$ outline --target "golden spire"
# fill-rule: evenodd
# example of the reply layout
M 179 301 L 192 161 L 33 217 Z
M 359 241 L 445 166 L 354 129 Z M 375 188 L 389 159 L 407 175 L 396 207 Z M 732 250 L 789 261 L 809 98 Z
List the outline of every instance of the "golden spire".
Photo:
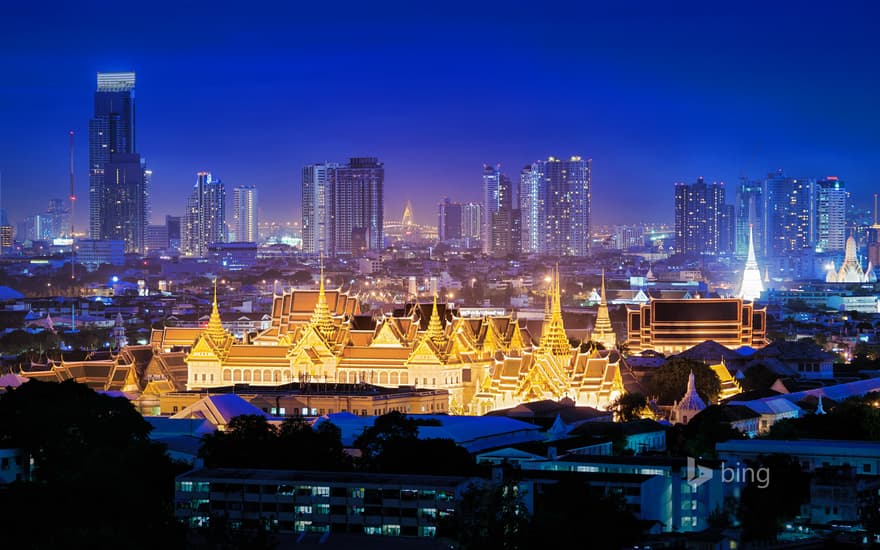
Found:
M 600 302 L 597 309 L 597 317 L 591 337 L 591 341 L 602 343 L 606 349 L 613 349 L 616 343 L 616 337 L 611 324 L 610 317 L 607 304 L 605 288 L 605 273 L 603 268 L 602 272 Z
M 554 272 L 552 304 L 550 312 L 549 320 L 545 320 L 544 327 L 542 333 L 540 347 L 542 351 L 552 353 L 555 355 L 562 355 L 570 353 L 571 349 L 564 327 L 561 309 L 561 289 L 559 281 L 558 263 Z
M 225 339 L 228 335 L 228 334 L 222 325 L 217 299 L 217 280 L 215 277 L 214 282 L 214 293 L 212 310 L 206 330 L 207 334 L 211 336 L 213 340 L 219 342 Z
M 320 266 L 320 276 L 319 293 L 315 309 L 312 316 L 311 323 L 323 336 L 329 340 L 332 336 L 335 330 L 335 326 L 330 313 L 326 298 L 324 280 L 323 254 L 321 255 Z
M 445 345 L 445 336 L 438 311 L 437 302 L 437 294 L 434 292 L 432 312 L 425 335 L 425 337 L 431 340 L 435 344 L 442 349 Z

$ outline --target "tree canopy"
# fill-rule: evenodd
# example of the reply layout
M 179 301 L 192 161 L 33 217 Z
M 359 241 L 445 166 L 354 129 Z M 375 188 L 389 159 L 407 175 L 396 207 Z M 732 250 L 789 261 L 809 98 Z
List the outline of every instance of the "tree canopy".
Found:
M 126 545 L 134 548 L 167 544 L 178 545 L 179 535 L 173 516 L 173 479 L 183 469 L 168 458 L 163 447 L 147 439 L 151 427 L 126 399 L 99 394 L 85 386 L 71 381 L 56 383 L 31 381 L 0 396 L 0 446 L 21 449 L 34 465 L 32 480 L 12 483 L 0 503 L 0 516 L 16 520 L 6 522 L 4 537 L 10 540 L 27 540 L 33 547 L 112 547 L 124 540 Z M 51 513 L 51 528 L 47 528 L 47 513 Z
M 208 467 L 243 467 L 252 468 L 345 471 L 352 468 L 351 460 L 343 451 L 340 429 L 331 423 L 326 422 L 313 429 L 311 425 L 300 419 L 287 419 L 277 428 L 260 415 L 242 415 L 232 419 L 225 432 L 216 432 L 205 437 L 199 455 Z
M 686 390 L 690 372 L 694 373 L 697 392 L 707 405 L 716 401 L 721 390 L 721 386 L 719 378 L 711 368 L 701 362 L 679 357 L 671 357 L 665 364 L 658 368 L 650 382 L 653 394 L 657 396 L 660 402 L 670 404 L 683 396 Z

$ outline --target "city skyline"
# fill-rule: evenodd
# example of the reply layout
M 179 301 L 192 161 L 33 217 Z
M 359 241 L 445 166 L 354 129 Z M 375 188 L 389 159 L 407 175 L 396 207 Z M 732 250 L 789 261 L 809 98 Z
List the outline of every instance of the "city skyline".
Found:
M 875 159 L 878 75 L 869 69 L 877 38 L 869 34 L 867 7 L 828 14 L 763 8 L 758 18 L 745 6 L 718 17 L 682 5 L 675 11 L 644 6 L 637 17 L 609 8 L 568 6 L 565 17 L 557 11 L 474 7 L 467 16 L 453 17 L 380 7 L 368 15 L 354 6 L 340 15 L 317 8 L 279 8 L 274 22 L 236 21 L 197 6 L 180 8 L 171 20 L 145 14 L 129 41 L 116 40 L 108 18 L 123 15 L 60 7 L 54 18 L 35 26 L 42 16 L 20 8 L 11 32 L 1 39 L 5 50 L 20 54 L 0 61 L 10 84 L 1 87 L 4 127 L 9 130 L 0 149 L 4 204 L 14 221 L 43 210 L 46 198 L 67 196 L 67 130 L 76 131 L 77 229 L 86 227 L 88 125 L 95 72 L 134 69 L 138 74 L 138 148 L 148 159 L 156 192 L 152 224 L 166 214 L 181 215 L 193 174 L 202 170 L 220 174 L 229 186 L 254 185 L 264 191 L 264 219 L 301 219 L 297 189 L 301 167 L 333 159 L 374 154 L 385 161 L 389 220 L 412 199 L 417 223 L 431 223 L 444 196 L 463 202 L 479 200 L 480 165 L 501 162 L 515 178 L 522 167 L 551 154 L 592 157 L 596 224 L 637 220 L 670 221 L 672 213 L 671 183 L 699 178 L 735 185 L 741 176 L 756 178 L 777 169 L 818 179 L 833 174 L 846 181 L 856 203 L 868 205 L 880 161 Z M 756 44 L 734 40 L 741 28 L 775 28 Z M 207 43 L 189 36 L 194 23 L 214 28 L 219 39 Z M 315 20 L 315 28 L 293 38 L 288 31 L 301 17 Z M 834 41 L 793 39 L 839 28 Z M 497 80 L 483 78 L 487 67 L 502 75 Z M 162 29 L 163 44 L 152 49 L 157 29 Z M 331 25 L 350 31 L 327 36 Z M 342 87 L 348 81 L 364 82 L 362 86 Z M 25 193 L 38 185 L 47 193 Z M 110 35 L 97 40 L 96 27 Z M 591 17 L 589 29 L 577 23 Z M 525 69 L 533 78 L 516 78 Z M 298 86 L 305 77 L 315 86 Z M 261 103 L 260 97 L 284 98 Z

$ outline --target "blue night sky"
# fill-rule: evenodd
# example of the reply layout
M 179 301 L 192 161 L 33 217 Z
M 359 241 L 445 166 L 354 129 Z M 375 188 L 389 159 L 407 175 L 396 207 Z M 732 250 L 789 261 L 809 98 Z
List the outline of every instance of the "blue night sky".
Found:
M 729 183 L 728 202 L 733 202 L 733 185 L 741 175 L 759 177 L 780 167 L 797 176 L 837 175 L 846 181 L 856 201 L 868 205 L 880 174 L 880 29 L 877 10 L 868 3 L 835 2 L 833 13 L 812 8 L 806 3 L 732 3 L 713 13 L 708 3 L 616 2 L 614 8 L 558 3 L 329 3 L 304 8 L 301 1 L 236 3 L 233 10 L 220 2 L 93 2 L 86 8 L 51 2 L 36 8 L 6 1 L 0 9 L 0 169 L 3 175 L 3 204 L 13 221 L 46 208 L 47 198 L 67 196 L 68 129 L 77 132 L 77 228 L 85 228 L 87 205 L 87 132 L 97 71 L 137 71 L 137 147 L 153 171 L 153 223 L 161 221 L 166 213 L 181 214 L 197 171 L 210 170 L 230 187 L 242 184 L 258 185 L 262 219 L 300 220 L 300 168 L 307 163 L 377 155 L 386 165 L 386 219 L 399 218 L 407 197 L 413 201 L 418 222 L 435 222 L 436 203 L 445 195 L 457 201 L 479 199 L 481 164 L 500 162 L 515 181 L 522 166 L 538 158 L 578 154 L 593 159 L 593 210 L 596 223 L 672 220 L 672 183 L 702 177 Z

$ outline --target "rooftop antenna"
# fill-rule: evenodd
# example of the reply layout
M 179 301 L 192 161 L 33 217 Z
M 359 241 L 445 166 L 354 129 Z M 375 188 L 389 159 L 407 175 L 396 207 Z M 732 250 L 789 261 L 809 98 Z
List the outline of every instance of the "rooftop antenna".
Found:
M 72 130 L 69 131 L 69 175 L 70 193 L 69 197 L 70 201 L 70 221 L 71 225 L 70 229 L 71 247 L 71 280 L 75 280 L 75 235 L 74 231 L 75 227 L 75 202 L 76 198 L 75 193 L 74 151 L 74 140 L 75 132 Z

